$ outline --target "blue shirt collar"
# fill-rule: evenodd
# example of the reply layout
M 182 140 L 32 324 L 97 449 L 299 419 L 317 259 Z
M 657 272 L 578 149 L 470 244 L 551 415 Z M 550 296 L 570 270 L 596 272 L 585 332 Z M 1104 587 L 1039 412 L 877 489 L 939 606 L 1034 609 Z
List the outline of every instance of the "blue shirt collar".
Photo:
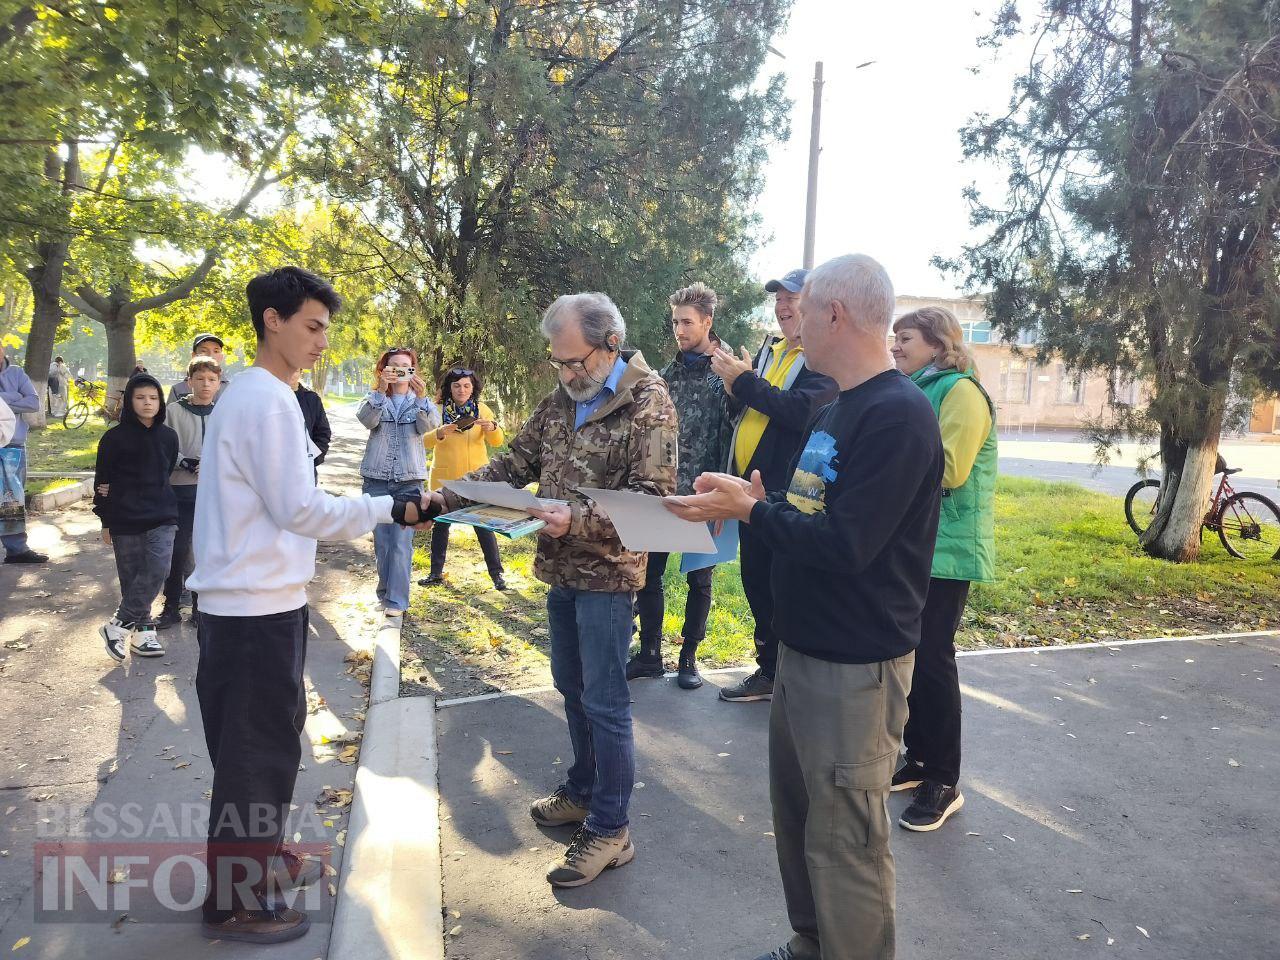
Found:
M 619 354 L 611 371 L 604 384 L 604 389 L 608 390 L 611 394 L 616 394 L 618 384 L 626 370 L 627 366 L 627 362 Z

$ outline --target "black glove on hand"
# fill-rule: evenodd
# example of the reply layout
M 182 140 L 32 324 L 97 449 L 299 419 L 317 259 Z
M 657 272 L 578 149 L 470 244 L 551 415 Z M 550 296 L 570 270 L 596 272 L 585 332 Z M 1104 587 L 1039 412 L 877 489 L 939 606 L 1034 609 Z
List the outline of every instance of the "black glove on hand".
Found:
M 421 501 L 419 497 L 411 495 L 402 495 L 395 498 L 392 508 L 392 518 L 398 524 L 404 526 L 414 526 L 435 518 L 441 511 L 438 504 L 432 502 L 424 515 L 421 506 Z

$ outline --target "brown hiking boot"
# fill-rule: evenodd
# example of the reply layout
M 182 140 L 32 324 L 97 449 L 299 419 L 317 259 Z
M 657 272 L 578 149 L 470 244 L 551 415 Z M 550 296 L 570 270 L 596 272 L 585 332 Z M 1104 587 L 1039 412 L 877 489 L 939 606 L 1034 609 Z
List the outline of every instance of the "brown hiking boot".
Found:
M 306 914 L 290 908 L 279 908 L 268 910 L 237 910 L 228 918 L 219 922 L 203 921 L 202 933 L 206 938 L 216 940 L 229 940 L 259 944 L 272 944 L 294 940 L 306 934 L 311 923 Z
M 577 887 L 589 883 L 606 869 L 616 868 L 627 864 L 634 858 L 635 849 L 629 838 L 629 830 L 616 837 L 607 837 L 596 834 L 583 826 L 575 834 L 562 858 L 553 865 L 547 876 L 548 881 L 555 887 Z
M 539 825 L 551 827 L 582 823 L 590 812 L 585 808 L 580 806 L 569 798 L 563 787 L 559 787 L 551 796 L 535 800 L 530 807 L 530 815 Z

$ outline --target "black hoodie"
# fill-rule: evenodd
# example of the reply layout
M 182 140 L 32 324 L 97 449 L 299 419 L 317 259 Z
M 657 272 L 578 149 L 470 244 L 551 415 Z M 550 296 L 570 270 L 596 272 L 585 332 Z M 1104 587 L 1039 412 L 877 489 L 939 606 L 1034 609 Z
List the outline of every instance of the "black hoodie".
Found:
M 178 460 L 178 436 L 172 429 L 164 425 L 165 413 L 164 391 L 158 380 L 145 372 L 130 378 L 125 388 L 119 424 L 106 432 L 99 442 L 94 479 L 94 511 L 100 518 L 104 529 L 120 535 L 140 534 L 157 527 L 178 523 L 177 499 L 170 484 L 170 475 Z M 153 386 L 161 396 L 158 412 L 150 427 L 143 426 L 132 407 L 133 392 L 140 386 Z M 102 484 L 110 487 L 106 498 L 96 494 Z

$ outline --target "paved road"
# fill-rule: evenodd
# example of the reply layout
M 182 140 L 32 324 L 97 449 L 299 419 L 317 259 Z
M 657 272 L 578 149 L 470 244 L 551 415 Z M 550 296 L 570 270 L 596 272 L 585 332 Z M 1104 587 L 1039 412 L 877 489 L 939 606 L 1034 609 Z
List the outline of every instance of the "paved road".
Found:
M 1098 467 L 1083 463 L 1030 459 L 1008 456 L 1002 452 L 999 461 L 999 469 L 1002 474 L 1056 481 L 1075 482 L 1095 491 L 1123 497 L 1140 477 L 1132 466 L 1114 466 Z M 1252 476 L 1237 474 L 1229 479 L 1236 491 L 1251 490 L 1262 494 L 1275 502 L 1280 502 L 1280 485 L 1274 477 Z M 1151 475 L 1158 477 L 1158 472 Z
M 961 676 L 965 698 L 965 808 L 939 833 L 914 835 L 895 828 L 892 840 L 898 863 L 899 955 L 907 960 L 995 957 L 1024 960 L 1092 955 L 1159 960 L 1234 960 L 1276 957 L 1275 919 L 1280 913 L 1280 847 L 1273 810 L 1280 780 L 1280 639 L 1275 636 L 962 657 Z M 765 751 L 766 704 L 718 703 L 713 685 L 688 694 L 668 680 L 634 683 L 638 781 L 631 812 L 637 860 L 584 888 L 554 893 L 542 877 L 569 831 L 539 829 L 527 816 L 528 801 L 557 784 L 570 754 L 558 696 L 545 693 L 446 707 L 438 716 L 446 923 L 461 928 L 447 946 L 450 960 L 667 960 L 678 957 L 750 960 L 788 936 L 773 846 Z M 889 802 L 895 814 L 907 803 L 899 795 Z

